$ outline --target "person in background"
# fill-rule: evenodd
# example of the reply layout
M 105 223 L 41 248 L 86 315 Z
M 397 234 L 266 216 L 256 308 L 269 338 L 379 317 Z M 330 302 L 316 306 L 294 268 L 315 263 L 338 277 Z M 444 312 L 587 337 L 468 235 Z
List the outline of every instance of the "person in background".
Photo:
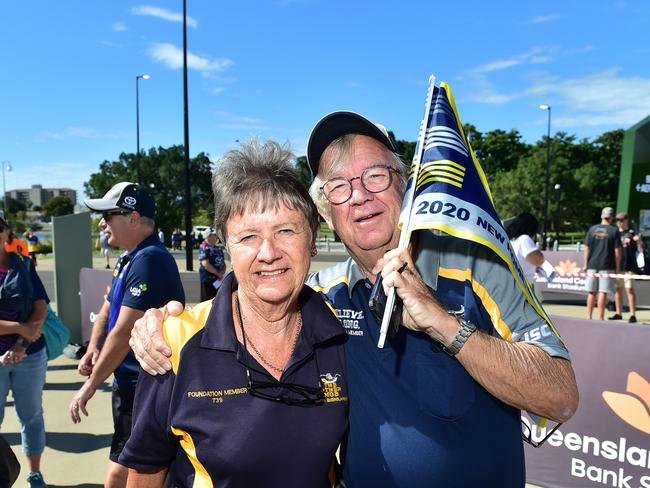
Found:
M 14 252 L 21 255 L 25 257 L 29 257 L 28 246 L 26 242 L 16 236 L 11 227 L 10 228 L 10 233 L 5 243 L 5 250 L 8 252 Z M 7 226 L 11 226 L 10 222 L 6 221 Z
M 201 287 L 200 292 L 200 302 L 213 299 L 216 295 L 217 291 L 226 269 L 223 250 L 218 244 L 216 231 L 210 230 L 205 241 L 200 244 L 199 249 L 198 258 L 200 263 L 199 274 Z
M 159 227 L 158 232 L 158 238 L 160 241 L 160 242 L 164 244 L 165 242 L 165 235 L 161 227 L 160 229 Z
M 39 249 L 39 241 L 38 237 L 34 233 L 33 229 L 29 228 L 25 235 L 25 238 L 28 244 L 28 252 L 35 268 L 37 264 L 37 253 Z
M 96 248 L 100 250 L 101 255 L 105 257 L 106 262 L 105 269 L 111 269 L 110 262 L 110 253 L 112 249 L 108 241 L 108 235 L 104 230 L 100 230 L 99 236 L 98 236 L 96 244 Z
M 584 243 L 583 260 L 583 266 L 582 270 L 588 273 L 585 284 L 588 293 L 587 302 L 587 313 L 588 319 L 592 319 L 594 307 L 597 299 L 598 320 L 604 320 L 605 309 L 608 295 L 615 295 L 615 279 L 608 277 L 597 277 L 592 275 L 596 273 L 610 274 L 619 272 L 621 259 L 621 246 L 620 233 L 616 227 L 611 225 L 614 218 L 614 211 L 612 207 L 604 207 L 601 212 L 601 222 L 591 227 L 587 232 Z
M 46 317 L 46 305 L 49 300 L 45 290 L 30 260 L 16 253 L 6 251 L 5 244 L 10 234 L 10 228 L 4 219 L 0 217 L 0 418 L 0 426 L 4 417 L 6 401 L 9 391 L 12 391 L 13 402 L 21 427 L 21 440 L 23 452 L 27 457 L 29 472 L 27 479 L 28 486 L 32 488 L 42 488 L 47 486 L 40 471 L 41 457 L 45 447 L 45 430 L 43 412 L 42 395 L 47 367 L 47 358 L 44 339 L 41 335 L 41 329 Z
M 175 229 L 172 235 L 171 240 L 172 246 L 172 250 L 181 250 L 181 247 L 182 235 L 179 229 Z
M 541 300 L 541 294 L 538 286 L 536 282 L 536 269 L 542 266 L 545 260 L 543 254 L 538 248 L 533 239 L 536 234 L 539 227 L 539 222 L 531 213 L 520 213 L 510 224 L 507 229 L 508 236 L 516 256 L 524 274 L 532 285 L 538 298 Z
M 616 215 L 616 220 L 620 234 L 621 247 L 622 249 L 620 271 L 627 276 L 623 279 L 617 278 L 616 283 L 615 301 L 616 309 L 616 314 L 608 318 L 611 320 L 622 320 L 623 291 L 625 287 L 630 311 L 629 323 L 633 323 L 637 322 L 636 314 L 636 298 L 634 286 L 634 279 L 628 277 L 640 272 L 638 267 L 636 258 L 637 252 L 643 252 L 643 242 L 641 238 L 630 226 L 629 216 L 626 212 L 621 212 Z
M 115 269 L 110 291 L 100 311 L 96 316 L 86 354 L 80 360 L 78 367 L 79 374 L 89 377 L 69 403 L 69 414 L 74 424 L 81 421 L 81 414 L 88 415 L 87 404 L 97 390 L 110 375 L 114 374 L 112 401 L 114 428 L 105 483 L 107 488 L 122 488 L 126 486 L 128 469 L 117 461 L 131 431 L 132 411 L 136 384 L 140 368 L 131 351 L 128 343 L 131 329 L 135 321 L 151 306 L 159 306 L 171 299 L 184 301 L 184 294 L 177 265 L 169 252 L 155 235 L 155 201 L 144 188 L 129 182 L 122 182 L 113 186 L 102 198 L 85 200 L 85 204 L 90 210 L 101 213 L 100 227 L 108 236 L 108 245 L 120 247 L 128 251 L 120 257 Z

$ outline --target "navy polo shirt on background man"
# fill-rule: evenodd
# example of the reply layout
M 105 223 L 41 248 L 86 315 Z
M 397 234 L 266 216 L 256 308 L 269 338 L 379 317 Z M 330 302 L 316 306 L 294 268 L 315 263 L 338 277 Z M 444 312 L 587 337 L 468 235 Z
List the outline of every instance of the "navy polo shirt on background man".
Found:
M 350 257 L 344 262 L 313 275 L 308 283 L 332 305 L 347 333 L 346 356 L 350 394 L 350 427 L 342 458 L 344 479 L 348 487 L 407 487 L 411 488 L 446 487 L 522 487 L 526 483 L 520 411 L 496 399 L 474 380 L 457 359 L 443 352 L 441 345 L 424 334 L 401 327 L 395 337 L 387 341 L 383 349 L 378 349 L 379 325 L 368 306 L 372 286 Z M 553 334 L 526 334 L 532 330 L 547 326 L 516 289 L 507 286 L 512 280 L 509 270 L 489 256 L 485 249 L 471 242 L 438 236 L 434 239 L 429 231 L 419 233 L 422 246 L 416 264 L 424 280 L 447 310 L 470 321 L 487 333 L 535 344 L 553 356 L 568 358 L 568 354 L 559 337 Z M 483 284 L 491 280 L 500 280 L 499 296 L 488 296 Z M 495 317 L 498 325 L 494 328 L 490 317 Z
M 252 396 L 248 391 L 247 366 L 254 381 L 276 381 L 238 342 L 233 325 L 231 296 L 238 283 L 231 272 L 226 276 L 214 302 L 204 302 L 179 316 L 165 320 L 163 332 L 172 352 L 170 374 L 159 376 L 141 375 L 135 400 L 132 433 L 119 459 L 121 464 L 144 471 L 155 470 L 172 465 L 171 478 L 177 486 L 268 487 L 332 487 L 332 460 L 347 426 L 348 399 L 344 353 L 345 334 L 331 310 L 315 292 L 305 286 L 298 298 L 304 324 L 294 352 L 281 378 L 282 382 L 314 387 L 322 385 L 325 401 L 316 405 L 297 406 Z
M 116 265 L 112 286 L 107 299 L 111 304 L 111 310 L 116 309 L 115 320 L 110 321 L 107 328 L 109 333 L 114 328 L 121 305 L 144 311 L 150 308 L 158 307 L 170 300 L 177 300 L 184 303 L 185 299 L 184 292 L 175 260 L 155 234 L 151 234 L 132 250 L 122 255 Z M 122 390 L 134 390 L 139 375 L 140 367 L 131 349 L 114 374 L 115 384 Z M 120 294 L 116 297 L 114 291 L 119 288 Z M 120 280 L 120 287 L 115 285 Z

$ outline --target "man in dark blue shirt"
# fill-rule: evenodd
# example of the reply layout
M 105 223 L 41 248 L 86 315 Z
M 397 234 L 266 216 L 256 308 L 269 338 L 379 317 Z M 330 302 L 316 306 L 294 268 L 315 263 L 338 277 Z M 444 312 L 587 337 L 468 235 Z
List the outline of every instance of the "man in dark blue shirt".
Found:
M 132 409 L 136 384 L 140 369 L 129 346 L 130 331 L 135 321 L 149 308 L 159 306 L 172 299 L 184 302 L 184 294 L 177 266 L 173 258 L 155 234 L 155 202 L 146 190 L 133 183 L 121 182 L 110 189 L 103 198 L 86 200 L 85 204 L 91 210 L 102 213 L 100 228 L 107 234 L 109 246 L 127 249 L 116 265 L 111 290 L 95 321 L 87 352 L 79 363 L 79 372 L 89 377 L 70 403 L 69 410 L 73 423 L 81 422 L 80 411 L 87 416 L 86 404 L 105 380 L 114 372 L 113 399 L 113 413 L 115 430 L 111 447 L 109 466 L 104 486 L 115 487 L 125 487 L 129 469 L 117 463 L 120 453 L 130 434 Z

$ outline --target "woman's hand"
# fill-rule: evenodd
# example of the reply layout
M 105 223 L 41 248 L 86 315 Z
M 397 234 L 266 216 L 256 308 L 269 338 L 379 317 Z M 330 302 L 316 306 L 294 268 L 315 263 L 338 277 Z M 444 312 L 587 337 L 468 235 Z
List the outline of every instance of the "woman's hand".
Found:
M 18 363 L 25 357 L 26 353 L 26 348 L 16 343 L 3 355 L 2 360 L 2 364 L 14 364 Z
M 36 341 L 41 335 L 41 327 L 39 322 L 24 322 L 19 324 L 20 326 L 18 332 L 19 335 L 24 338 L 31 342 Z

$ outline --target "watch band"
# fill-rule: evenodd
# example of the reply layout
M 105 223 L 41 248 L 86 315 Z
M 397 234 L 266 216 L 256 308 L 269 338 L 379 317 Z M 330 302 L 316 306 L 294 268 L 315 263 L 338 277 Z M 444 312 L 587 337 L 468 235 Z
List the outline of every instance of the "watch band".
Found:
M 25 348 L 30 347 L 28 346 L 32 343 L 23 337 L 19 337 L 16 342 L 21 346 Z
M 449 346 L 443 346 L 443 351 L 451 356 L 455 356 L 459 352 L 466 342 L 473 332 L 474 333 L 476 330 L 476 326 L 470 322 L 469 322 L 464 319 L 459 317 L 455 317 L 459 324 L 459 330 L 457 334 L 452 342 Z

